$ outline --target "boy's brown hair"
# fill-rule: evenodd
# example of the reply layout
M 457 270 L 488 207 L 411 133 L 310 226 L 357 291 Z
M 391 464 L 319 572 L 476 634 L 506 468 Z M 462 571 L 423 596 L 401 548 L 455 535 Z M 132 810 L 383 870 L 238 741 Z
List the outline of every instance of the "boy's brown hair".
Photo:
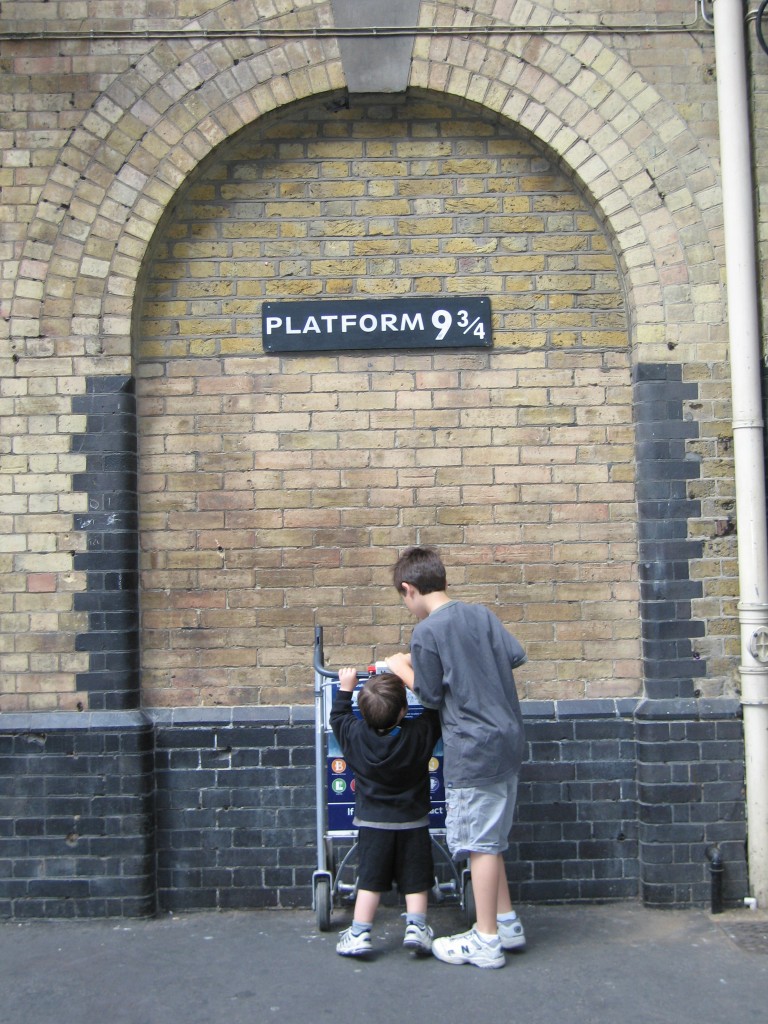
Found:
M 407 549 L 398 559 L 393 568 L 393 578 L 395 587 L 402 595 L 402 583 L 408 583 L 415 587 L 418 592 L 423 595 L 446 590 L 446 571 L 439 554 L 435 548 L 424 546 L 414 546 Z
M 358 707 L 365 722 L 379 733 L 385 733 L 397 724 L 403 711 L 407 709 L 407 697 L 404 683 L 400 677 L 392 673 L 381 673 L 370 677 L 360 690 L 358 697 Z

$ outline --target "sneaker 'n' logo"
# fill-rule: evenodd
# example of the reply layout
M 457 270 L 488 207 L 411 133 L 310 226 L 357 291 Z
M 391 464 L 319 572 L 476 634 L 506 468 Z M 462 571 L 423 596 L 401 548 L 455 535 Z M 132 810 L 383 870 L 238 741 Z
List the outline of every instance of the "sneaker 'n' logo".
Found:
M 470 955 L 470 948 L 468 944 L 463 944 L 461 947 L 461 951 L 463 955 L 468 956 Z

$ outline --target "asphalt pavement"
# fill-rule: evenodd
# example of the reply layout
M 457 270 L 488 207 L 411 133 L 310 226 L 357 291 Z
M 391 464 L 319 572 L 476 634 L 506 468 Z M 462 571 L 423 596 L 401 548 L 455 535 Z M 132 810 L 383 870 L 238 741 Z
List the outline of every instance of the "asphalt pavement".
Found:
M 768 1020 L 768 914 L 744 909 L 713 915 L 703 910 L 649 910 L 632 903 L 517 907 L 529 938 L 526 952 L 509 956 L 503 970 L 446 965 L 433 958 L 413 960 L 401 947 L 404 924 L 398 906 L 381 907 L 374 931 L 375 955 L 365 963 L 335 954 L 336 933 L 348 924 L 349 912 L 334 910 L 333 931 L 321 933 L 311 911 L 247 911 L 166 916 L 145 920 L 0 922 L 0 1021 L 9 1024 L 207 1024 L 265 1024 L 273 1020 L 282 1024 L 384 1024 L 419 1021 L 429 1024 L 462 1024 L 477 1021 L 537 1024 L 765 1024 Z M 465 928 L 459 908 L 438 906 L 429 912 L 436 935 Z

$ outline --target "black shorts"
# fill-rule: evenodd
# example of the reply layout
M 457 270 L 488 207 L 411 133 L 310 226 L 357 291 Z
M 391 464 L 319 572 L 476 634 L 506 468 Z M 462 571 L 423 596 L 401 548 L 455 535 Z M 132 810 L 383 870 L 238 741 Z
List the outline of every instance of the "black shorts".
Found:
M 358 888 L 371 892 L 384 893 L 389 891 L 394 880 L 402 894 L 418 893 L 431 889 L 434 883 L 434 872 L 431 839 L 428 826 L 402 830 L 391 830 L 361 827 L 358 834 Z

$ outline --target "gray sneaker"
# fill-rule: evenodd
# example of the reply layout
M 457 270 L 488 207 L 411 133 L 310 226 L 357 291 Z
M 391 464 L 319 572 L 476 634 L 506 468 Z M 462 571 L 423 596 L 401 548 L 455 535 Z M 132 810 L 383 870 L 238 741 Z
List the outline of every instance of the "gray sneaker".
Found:
M 498 933 L 503 949 L 514 952 L 521 952 L 525 950 L 526 944 L 524 929 L 522 923 L 519 919 L 509 922 L 497 922 Z
M 432 951 L 435 957 L 443 962 L 451 964 L 470 964 L 482 968 L 502 968 L 505 964 L 505 958 L 500 939 L 496 937 L 487 942 L 482 939 L 474 928 L 469 931 L 452 936 L 435 939 L 432 945 Z
M 428 926 L 422 927 L 416 924 L 409 924 L 406 928 L 403 943 L 403 947 L 411 952 L 412 956 L 428 956 L 432 949 L 433 939 L 433 930 Z
M 372 953 L 372 948 L 370 931 L 365 931 L 358 935 L 354 935 L 351 926 L 339 935 L 339 940 L 336 947 L 336 951 L 339 955 L 353 957 L 366 957 Z

